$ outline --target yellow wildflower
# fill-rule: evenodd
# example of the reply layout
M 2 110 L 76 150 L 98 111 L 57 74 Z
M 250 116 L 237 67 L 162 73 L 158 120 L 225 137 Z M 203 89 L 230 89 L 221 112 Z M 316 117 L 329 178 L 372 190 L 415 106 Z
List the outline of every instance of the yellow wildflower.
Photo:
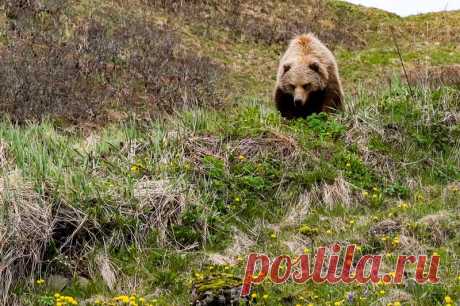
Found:
M 118 302 L 129 303 L 129 297 L 125 295 L 122 295 L 115 297 L 113 300 Z
M 41 279 L 37 279 L 36 282 L 37 285 L 42 285 L 46 282 L 44 280 L 40 278 Z

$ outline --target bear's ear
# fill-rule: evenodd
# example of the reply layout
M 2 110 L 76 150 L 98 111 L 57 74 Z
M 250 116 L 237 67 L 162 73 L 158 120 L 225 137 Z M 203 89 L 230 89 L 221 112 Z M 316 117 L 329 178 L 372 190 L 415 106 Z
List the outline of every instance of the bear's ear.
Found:
M 318 73 L 320 72 L 320 64 L 317 62 L 313 62 L 309 64 L 309 68 Z
M 291 68 L 291 64 L 284 64 L 283 67 L 283 74 L 287 73 Z

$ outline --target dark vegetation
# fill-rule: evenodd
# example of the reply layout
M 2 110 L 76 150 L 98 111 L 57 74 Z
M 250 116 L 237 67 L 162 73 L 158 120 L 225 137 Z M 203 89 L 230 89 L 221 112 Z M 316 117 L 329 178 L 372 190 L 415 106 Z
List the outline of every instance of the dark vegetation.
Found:
M 223 101 L 216 95 L 218 78 L 222 69 L 208 58 L 195 55 L 193 51 L 184 48 L 176 34 L 166 27 L 158 26 L 138 16 L 121 16 L 114 12 L 107 12 L 98 18 L 86 17 L 74 24 L 68 2 L 48 7 L 37 1 L 9 2 L 6 6 L 8 21 L 8 31 L 5 39 L 7 43 L 1 50 L 0 69 L 0 112 L 8 113 L 14 121 L 23 122 L 30 119 L 41 119 L 47 116 L 56 117 L 72 123 L 83 122 L 99 123 L 123 118 L 123 111 L 130 110 L 142 117 L 149 117 L 163 113 L 170 113 L 178 109 L 193 106 L 219 106 Z M 108 21 L 117 18 L 117 25 L 111 27 Z M 72 33 L 68 33 L 70 26 L 76 26 Z
M 263 5 L 258 1 L 227 0 L 221 1 L 214 0 L 198 1 L 178 1 L 148 0 L 145 3 L 149 6 L 162 9 L 171 14 L 178 15 L 186 21 L 195 23 L 194 30 L 198 35 L 212 37 L 222 30 L 233 39 L 270 45 L 285 42 L 297 34 L 312 32 L 317 33 L 318 37 L 334 49 L 339 44 L 350 48 L 363 47 L 366 42 L 359 37 L 359 30 L 353 27 L 357 23 L 353 20 L 354 16 L 350 15 L 346 7 L 338 7 L 331 15 L 331 6 L 328 2 L 319 0 L 306 1 L 274 2 L 264 3 Z

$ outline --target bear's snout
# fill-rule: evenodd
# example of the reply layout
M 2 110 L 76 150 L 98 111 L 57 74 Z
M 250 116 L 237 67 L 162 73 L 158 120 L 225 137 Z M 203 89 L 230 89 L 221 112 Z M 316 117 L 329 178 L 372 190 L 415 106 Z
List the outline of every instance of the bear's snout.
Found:
M 295 99 L 294 100 L 294 104 L 296 107 L 300 107 L 303 106 L 304 103 L 302 99 L 297 98 Z

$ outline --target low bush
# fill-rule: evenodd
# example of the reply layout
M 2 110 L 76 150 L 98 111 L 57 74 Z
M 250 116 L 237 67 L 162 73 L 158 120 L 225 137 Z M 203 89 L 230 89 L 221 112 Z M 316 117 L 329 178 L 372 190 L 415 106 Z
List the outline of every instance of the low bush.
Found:
M 90 17 L 79 22 L 74 32 L 66 39 L 54 31 L 34 31 L 27 27 L 10 31 L 7 47 L 1 51 L 0 62 L 0 113 L 7 113 L 15 121 L 36 120 L 48 116 L 58 117 L 71 123 L 84 121 L 101 122 L 124 117 L 113 115 L 129 109 L 145 116 L 150 116 L 173 111 L 179 108 L 197 106 L 219 105 L 222 101 L 216 94 L 218 77 L 220 68 L 208 58 L 199 56 L 182 47 L 177 36 L 167 29 L 156 26 L 143 19 L 134 17 L 111 30 L 109 22 L 102 23 Z M 49 13 L 44 12 L 40 20 L 46 20 Z M 40 23 L 38 16 L 35 23 Z
M 180 1 L 144 0 L 146 4 L 180 16 L 190 23 L 202 22 L 203 27 L 195 27 L 200 35 L 212 35 L 212 29 L 223 30 L 235 39 L 267 44 L 283 43 L 290 39 L 296 34 L 314 32 L 332 48 L 340 44 L 349 47 L 363 46 L 364 42 L 357 34 L 356 28 L 351 31 L 352 16 L 336 14 L 329 14 L 329 4 L 325 1 L 312 0 L 307 2 L 303 1 L 294 1 L 294 3 L 273 3 L 269 2 L 262 5 L 256 1 L 227 0 L 223 1 L 208 0 L 204 1 Z

